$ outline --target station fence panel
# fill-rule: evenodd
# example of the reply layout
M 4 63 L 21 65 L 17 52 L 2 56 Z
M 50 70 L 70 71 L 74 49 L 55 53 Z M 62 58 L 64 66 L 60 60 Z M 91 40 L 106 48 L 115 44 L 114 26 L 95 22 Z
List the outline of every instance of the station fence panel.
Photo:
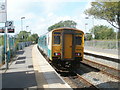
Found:
M 116 41 L 102 40 L 93 40 L 91 41 L 85 41 L 85 47 L 92 47 L 104 49 L 118 49 L 118 43 L 120 43 L 120 41 Z
M 18 50 L 22 50 L 26 47 L 32 44 L 32 42 L 31 41 L 25 42 L 21 42 L 17 43 L 15 38 L 13 37 L 9 37 L 8 35 L 7 40 L 7 53 L 6 51 L 7 55 L 7 61 L 10 62 L 11 58 L 15 56 L 16 54 L 17 49 Z M 5 41 L 6 40 L 2 39 L 4 43 L 3 44 L 2 46 L 0 43 L 0 65 L 2 65 L 5 61 L 5 43 L 4 45 Z M 5 37 L 5 36 L 4 35 L 4 37 Z

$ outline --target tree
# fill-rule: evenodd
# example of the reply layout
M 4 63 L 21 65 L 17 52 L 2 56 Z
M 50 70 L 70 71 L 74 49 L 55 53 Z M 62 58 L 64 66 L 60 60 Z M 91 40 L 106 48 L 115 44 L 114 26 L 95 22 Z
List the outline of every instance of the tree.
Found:
M 92 34 L 90 33 L 86 33 L 85 36 L 85 40 L 92 40 Z
M 77 23 L 71 20 L 67 20 L 65 21 L 61 21 L 49 27 L 48 26 L 48 31 L 50 31 L 56 28 L 65 27 L 76 28 Z
M 23 42 L 28 41 L 28 39 L 31 33 L 26 31 L 19 31 L 21 32 L 17 35 L 17 39 L 19 42 Z
M 0 35 L 0 46 L 3 45 L 4 45 L 4 36 L 2 35 Z
M 32 34 L 29 39 L 31 40 L 29 41 L 32 41 L 36 43 L 38 42 L 38 34 Z
M 100 25 L 101 26 L 98 25 L 96 26 L 95 26 L 89 31 L 92 33 L 94 33 L 95 37 L 95 39 L 103 39 L 101 40 L 106 39 L 115 39 L 116 34 L 115 33 L 113 28 L 110 28 L 106 26 Z
M 120 33 L 120 12 L 119 5 L 120 7 L 120 2 L 93 2 L 91 3 L 92 7 L 86 10 L 85 13 L 86 14 L 90 16 L 92 16 L 96 18 L 105 20 L 113 26 L 119 30 Z
M 24 31 L 20 31 L 20 32 L 17 36 L 17 42 L 22 42 L 31 41 L 37 43 L 38 39 L 38 34 L 32 34 L 31 36 L 31 32 Z

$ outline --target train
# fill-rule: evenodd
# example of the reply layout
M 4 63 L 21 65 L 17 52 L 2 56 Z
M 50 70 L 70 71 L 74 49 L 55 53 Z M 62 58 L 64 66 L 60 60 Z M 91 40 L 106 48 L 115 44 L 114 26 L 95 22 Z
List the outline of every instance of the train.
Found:
M 83 59 L 84 51 L 84 32 L 81 30 L 75 28 L 71 28 L 65 27 L 63 28 L 57 28 L 50 31 L 45 34 L 40 36 L 38 39 L 38 47 L 49 59 L 53 64 L 54 65 L 58 67 L 69 68 L 79 68 L 80 64 L 80 63 Z

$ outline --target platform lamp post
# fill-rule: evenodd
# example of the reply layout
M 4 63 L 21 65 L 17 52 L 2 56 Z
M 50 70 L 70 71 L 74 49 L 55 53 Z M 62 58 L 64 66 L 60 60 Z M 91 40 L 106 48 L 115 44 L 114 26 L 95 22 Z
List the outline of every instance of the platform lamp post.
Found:
M 119 45 L 118 43 L 119 39 L 118 41 L 118 35 L 119 33 L 117 29 L 116 31 L 116 48 L 117 50 L 119 46 L 117 45 Z
M 28 27 L 30 26 L 26 26 L 26 31 L 28 34 L 29 36 Z M 28 38 L 27 36 L 27 40 L 28 42 Z
M 94 17 L 92 17 L 92 22 L 93 26 L 92 24 L 93 28 L 92 37 L 93 39 L 94 40 L 95 37 L 94 32 Z M 85 17 L 85 19 L 89 19 L 89 17 Z M 93 41 L 93 43 L 95 42 Z M 93 46 L 94 46 L 95 45 L 93 45 Z
M 85 30 L 87 33 L 87 27 L 88 23 L 85 23 Z
M 29 26 L 26 26 L 26 32 L 27 30 Z
M 25 17 L 21 17 L 21 31 L 23 31 L 23 19 L 25 19 Z
M 87 27 L 88 23 L 85 23 L 85 31 L 86 29 L 86 25 Z M 85 19 L 90 19 L 87 17 L 85 17 Z M 86 30 L 86 32 L 87 32 L 87 31 Z
M 92 33 L 93 41 L 93 47 L 95 47 L 95 35 L 94 31 L 95 33 L 94 28 L 94 17 L 92 17 L 92 21 L 93 27 L 93 35 Z
M 95 38 L 94 29 L 94 17 L 92 17 L 92 21 L 93 27 L 93 35 L 92 33 L 93 40 Z
M 85 23 L 85 30 L 87 34 L 87 27 L 88 23 Z M 85 17 L 86 20 L 90 18 L 86 17 Z M 87 47 L 87 42 L 86 45 Z M 85 35 L 87 35 L 86 33 Z
M 119 45 L 118 47 L 119 43 L 118 37 L 119 35 L 119 29 L 116 29 L 116 50 L 119 49 Z M 118 21 L 116 19 L 114 20 Z M 117 19 L 117 16 L 115 16 L 116 17 Z

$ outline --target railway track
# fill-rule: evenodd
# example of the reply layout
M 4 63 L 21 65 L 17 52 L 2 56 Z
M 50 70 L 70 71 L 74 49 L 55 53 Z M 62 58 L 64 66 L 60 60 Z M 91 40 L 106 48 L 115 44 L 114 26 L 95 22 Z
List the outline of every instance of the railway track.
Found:
M 86 88 L 90 88 L 95 90 L 99 90 L 99 88 L 94 85 L 81 76 L 81 75 L 74 71 L 64 72 L 65 71 L 61 72 L 58 72 L 63 79 L 71 86 L 74 90 L 84 88 L 85 89 Z
M 115 88 L 118 87 L 117 84 L 120 83 L 119 80 L 114 79 L 112 78 L 111 80 L 111 76 L 105 73 L 105 74 L 102 72 L 101 71 L 99 68 L 93 67 L 95 65 L 91 64 L 92 66 L 91 68 L 90 63 L 91 62 L 87 62 L 86 60 L 86 63 L 84 59 L 81 64 L 79 69 L 72 71 L 68 71 L 66 72 L 62 71 L 64 72 L 56 70 L 65 81 L 75 90 L 81 88 L 85 88 L 83 89 L 88 88 L 89 88 L 97 90 L 107 90 L 102 88 L 109 88 L 107 89 L 111 88 Z M 42 53 L 44 57 L 45 57 L 48 62 L 49 62 L 49 59 L 45 56 L 46 55 Z M 51 63 L 50 61 L 50 63 L 53 67 L 54 69 L 54 67 Z
M 120 80 L 120 70 L 114 68 L 109 66 L 105 65 L 95 62 L 92 61 L 87 59 L 85 59 L 81 62 L 95 68 L 99 69 L 101 72 L 106 74 L 116 79 Z
M 65 71 L 59 70 L 52 64 L 44 53 L 39 49 L 39 50 L 42 54 L 44 57 L 45 59 L 46 57 L 46 59 L 58 73 L 58 75 L 59 73 L 61 77 L 69 84 L 70 84 L 70 85 L 74 90 L 78 88 L 92 88 L 96 90 L 100 90 L 98 88 L 88 81 L 82 77 L 74 71 L 75 72 L 71 71 Z
M 118 88 L 118 84 L 120 83 L 119 80 L 113 79 L 112 80 L 111 76 L 109 77 L 108 73 L 107 76 L 105 72 L 105 74 L 101 72 L 102 71 L 98 69 L 90 66 L 84 63 L 81 63 L 80 68 L 72 71 L 72 70 L 68 72 L 60 71 L 56 70 L 65 81 L 75 90 L 79 88 L 85 88 L 83 89 L 88 88 L 89 88 L 97 90 L 106 90 L 112 88 L 116 90 L 118 90 L 115 88 Z
M 78 74 L 83 78 L 92 84 L 96 87 L 100 89 L 101 90 L 107 90 L 112 88 L 116 90 L 119 90 L 115 88 L 118 88 L 120 83 L 118 79 L 115 79 L 110 76 L 107 75 L 103 73 L 98 69 L 92 67 L 86 64 L 82 63 L 81 64 L 79 69 L 77 69 L 76 73 Z

